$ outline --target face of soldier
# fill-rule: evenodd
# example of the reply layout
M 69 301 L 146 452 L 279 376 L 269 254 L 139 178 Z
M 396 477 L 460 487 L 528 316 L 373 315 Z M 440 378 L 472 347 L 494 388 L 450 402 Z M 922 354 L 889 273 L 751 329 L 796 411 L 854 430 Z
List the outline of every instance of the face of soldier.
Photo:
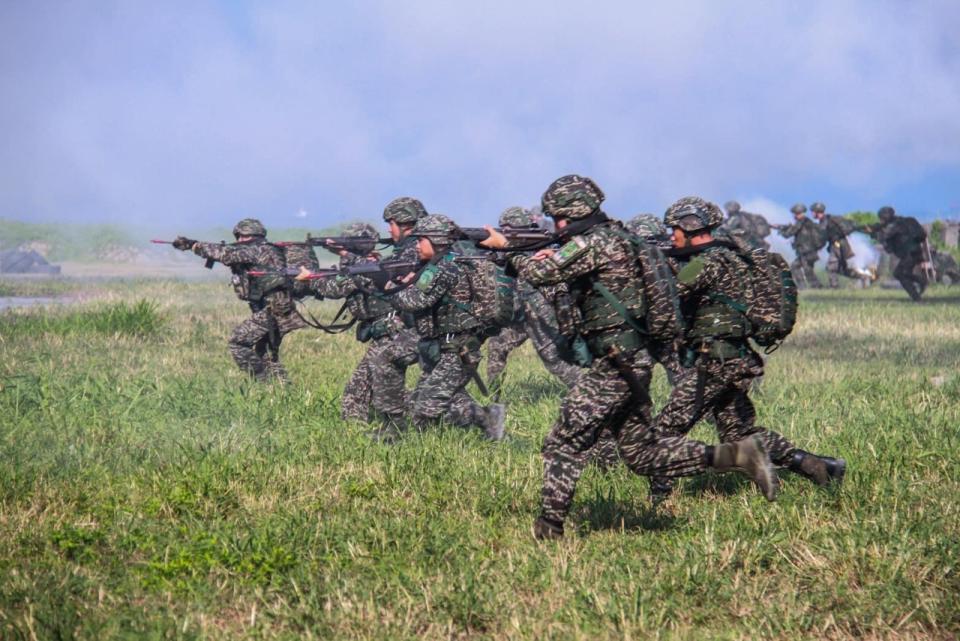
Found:
M 395 220 L 388 220 L 388 226 L 391 238 L 395 242 L 400 241 L 404 236 L 403 229 L 397 224 Z
M 427 261 L 431 259 L 435 256 L 435 251 L 432 242 L 426 237 L 420 237 L 417 242 L 417 252 L 420 259 L 424 261 Z
M 685 232 L 679 227 L 672 227 L 672 242 L 674 247 L 679 249 L 685 247 L 688 242 L 688 238 Z
M 556 229 L 561 230 L 567 227 L 569 223 L 568 219 L 564 218 L 554 218 L 554 222 Z
M 815 212 L 813 213 L 815 220 L 820 221 L 824 218 L 825 214 L 824 212 Z
M 804 212 L 800 211 L 794 213 L 795 220 L 800 221 L 803 217 L 804 219 L 805 215 Z

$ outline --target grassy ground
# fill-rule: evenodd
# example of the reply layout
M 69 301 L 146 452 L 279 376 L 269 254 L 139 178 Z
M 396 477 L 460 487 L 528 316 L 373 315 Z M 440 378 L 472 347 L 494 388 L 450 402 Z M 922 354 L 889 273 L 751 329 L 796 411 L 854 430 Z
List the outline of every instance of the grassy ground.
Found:
M 620 470 L 604 475 L 591 468 L 580 484 L 567 540 L 539 545 L 529 536 L 540 484 L 539 444 L 554 418 L 563 389 L 546 375 L 527 346 L 511 360 L 505 395 L 511 441 L 496 445 L 454 430 L 410 438 L 394 448 L 371 444 L 360 427 L 338 421 L 339 391 L 362 351 L 350 337 L 298 332 L 285 347 L 285 360 L 296 383 L 288 388 L 253 386 L 236 372 L 223 343 L 243 311 L 224 283 L 97 282 L 95 298 L 48 310 L 20 310 L 0 316 L 0 639 L 468 638 L 829 638 L 950 639 L 960 633 L 960 373 L 960 294 L 939 288 L 918 306 L 897 291 L 838 291 L 804 295 L 799 330 L 769 361 L 768 374 L 757 398 L 761 420 L 806 448 L 847 458 L 850 470 L 842 492 L 824 491 L 785 473 L 779 502 L 768 505 L 750 485 L 730 477 L 686 481 L 670 505 L 673 516 L 652 515 L 645 506 L 646 482 Z M 654 397 L 661 404 L 668 388 L 658 373 Z M 78 294 L 69 283 L 49 293 Z

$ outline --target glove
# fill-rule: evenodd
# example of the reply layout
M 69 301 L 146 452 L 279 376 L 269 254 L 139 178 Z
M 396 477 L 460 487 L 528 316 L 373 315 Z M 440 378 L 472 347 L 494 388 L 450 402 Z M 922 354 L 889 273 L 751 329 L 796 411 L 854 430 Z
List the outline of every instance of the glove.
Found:
M 181 236 L 179 236 L 173 241 L 172 245 L 174 248 L 182 251 L 186 251 L 191 249 L 198 241 Z

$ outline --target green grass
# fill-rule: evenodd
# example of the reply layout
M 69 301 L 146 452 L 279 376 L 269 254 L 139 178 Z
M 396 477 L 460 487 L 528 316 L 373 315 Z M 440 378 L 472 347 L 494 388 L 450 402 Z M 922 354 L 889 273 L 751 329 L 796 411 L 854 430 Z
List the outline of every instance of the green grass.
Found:
M 756 398 L 761 421 L 808 449 L 848 458 L 849 472 L 842 491 L 824 491 L 785 473 L 780 500 L 768 505 L 749 484 L 727 476 L 683 481 L 667 516 L 648 512 L 645 482 L 620 469 L 606 475 L 590 468 L 581 480 L 566 540 L 538 545 L 529 534 L 540 486 L 539 446 L 557 411 L 563 388 L 548 377 L 527 346 L 510 361 L 505 391 L 511 440 L 495 445 L 454 429 L 409 438 L 395 447 L 376 446 L 363 436 L 364 427 L 338 421 L 340 390 L 363 351 L 352 338 L 299 331 L 284 346 L 286 364 L 296 383 L 288 387 L 254 386 L 236 371 L 225 349 L 226 337 L 245 312 L 223 283 L 152 282 L 98 284 L 99 297 L 78 305 L 0 315 L 0 638 L 260 639 L 639 638 L 829 638 L 950 639 L 960 633 L 960 434 L 960 293 L 936 288 L 922 305 L 910 304 L 902 292 L 883 290 L 804 293 L 798 331 L 768 362 L 767 376 Z M 660 372 L 652 390 L 659 405 L 669 390 Z M 694 434 L 712 440 L 708 425 Z

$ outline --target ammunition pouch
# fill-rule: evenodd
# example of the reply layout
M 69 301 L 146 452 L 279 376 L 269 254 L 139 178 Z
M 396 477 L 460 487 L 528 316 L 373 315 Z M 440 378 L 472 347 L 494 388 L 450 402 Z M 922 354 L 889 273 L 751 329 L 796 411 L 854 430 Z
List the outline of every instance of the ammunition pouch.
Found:
M 619 317 L 635 331 L 644 331 L 645 306 L 642 291 L 632 284 L 615 294 L 598 281 L 593 281 L 592 286 L 592 292 L 584 297 L 583 307 L 583 317 L 584 327 L 588 331 L 593 327 L 609 326 L 611 318 Z
M 645 341 L 639 333 L 631 329 L 615 329 L 610 331 L 601 332 L 585 337 L 586 343 L 592 356 L 596 358 L 605 357 L 610 351 L 614 347 L 619 353 L 627 355 L 632 354 L 645 346 Z
M 750 326 L 746 317 L 729 306 L 721 303 L 717 304 L 707 305 L 698 309 L 691 328 L 686 337 L 696 342 L 700 339 L 744 339 L 750 335 Z
M 421 363 L 429 367 L 435 366 L 439 361 L 441 356 L 440 341 L 436 339 L 421 339 L 417 345 L 417 352 Z
M 733 340 L 715 339 L 701 342 L 685 348 L 683 355 L 683 366 L 692 367 L 699 356 L 721 360 L 726 360 L 738 358 L 744 358 L 750 355 L 752 351 L 746 340 Z

